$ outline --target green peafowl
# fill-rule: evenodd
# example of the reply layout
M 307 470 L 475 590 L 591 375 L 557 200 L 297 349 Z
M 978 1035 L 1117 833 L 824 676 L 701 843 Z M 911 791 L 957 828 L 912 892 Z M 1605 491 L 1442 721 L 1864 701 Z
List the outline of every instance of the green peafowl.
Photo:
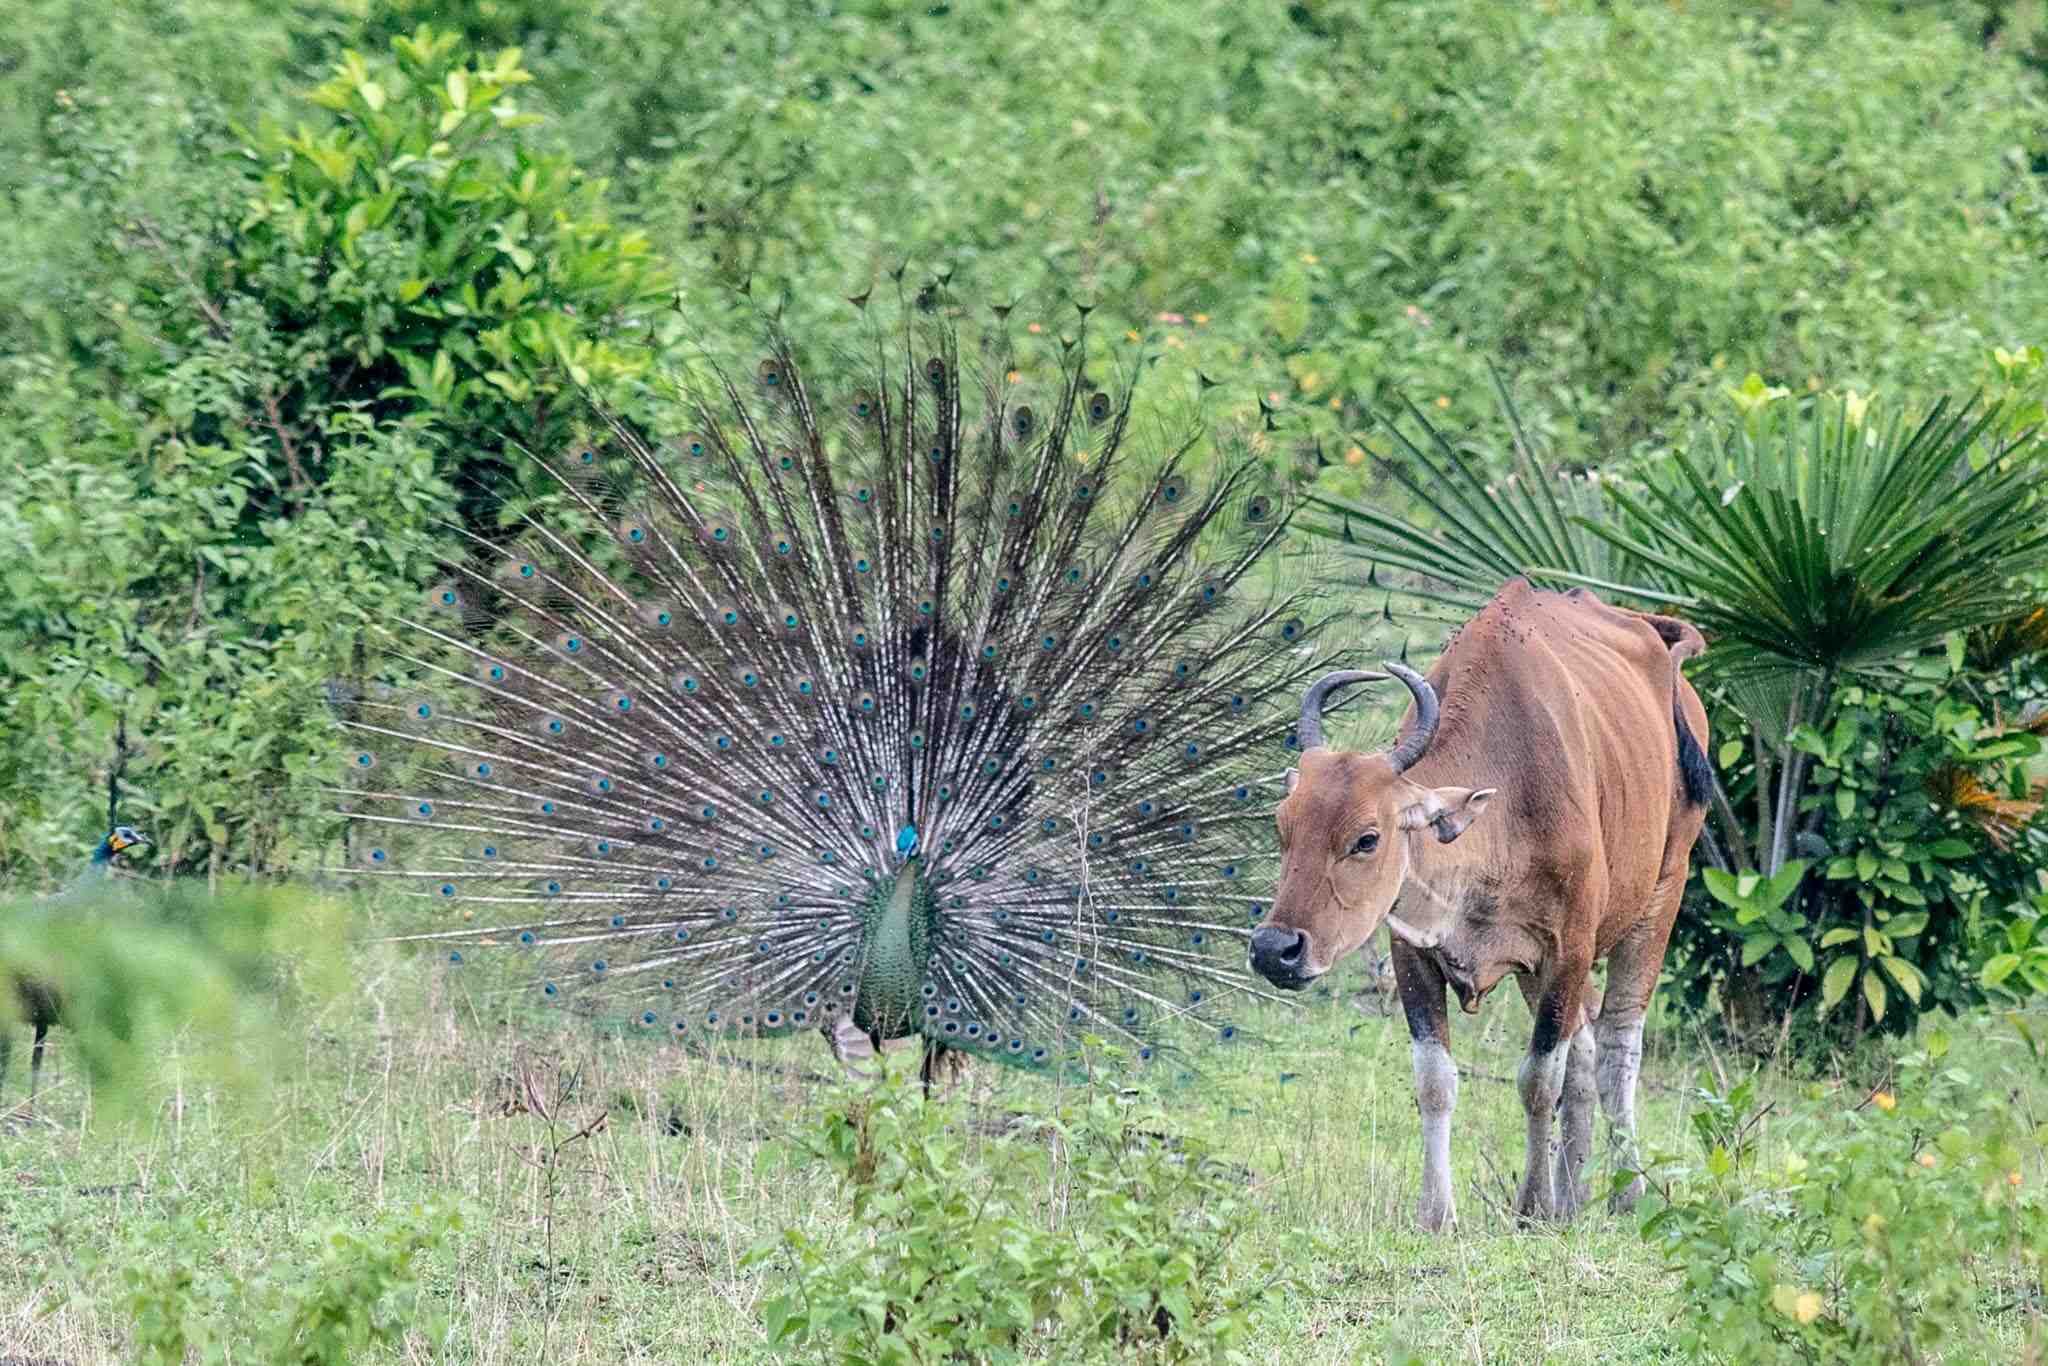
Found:
M 18 972 L 11 974 L 16 1001 L 23 1020 L 33 1031 L 28 1102 L 32 1105 L 38 1090 L 47 1036 L 51 1027 L 60 1021 L 63 1001 L 53 986 L 32 976 Z M 57 897 L 61 899 L 83 895 L 110 877 L 116 860 L 128 851 L 149 845 L 148 838 L 127 825 L 114 826 L 93 851 L 87 865 Z M 12 1053 L 11 1021 L 0 1020 L 0 1091 L 3 1091 Z
M 459 924 L 421 933 L 458 962 L 479 944 L 522 945 L 539 955 L 538 992 L 556 1002 L 587 994 L 639 1027 L 685 1038 L 821 1030 L 844 1062 L 895 1039 L 923 1040 L 925 1082 L 948 1052 L 1041 1069 L 1072 1059 L 1090 1034 L 1142 1060 L 1177 1041 L 1238 1037 L 1224 1004 L 1254 989 L 1242 953 L 1274 855 L 1265 787 L 1285 771 L 1294 699 L 1319 670 L 1308 594 L 1276 584 L 1275 549 L 1290 512 L 1251 450 L 1212 453 L 1193 431 L 1140 441 L 1135 376 L 1098 386 L 1083 308 L 1076 337 L 1013 330 L 1003 308 L 974 338 L 941 285 L 885 324 L 861 310 L 856 385 L 817 383 L 785 333 L 770 325 L 765 358 L 736 369 L 709 362 L 677 391 L 690 431 L 661 440 L 610 414 L 591 421 L 599 437 L 536 457 L 555 494 L 499 541 L 471 536 L 422 611 L 388 624 L 386 644 L 414 692 L 372 687 L 349 695 L 353 784 L 340 790 L 360 873 L 453 908 Z

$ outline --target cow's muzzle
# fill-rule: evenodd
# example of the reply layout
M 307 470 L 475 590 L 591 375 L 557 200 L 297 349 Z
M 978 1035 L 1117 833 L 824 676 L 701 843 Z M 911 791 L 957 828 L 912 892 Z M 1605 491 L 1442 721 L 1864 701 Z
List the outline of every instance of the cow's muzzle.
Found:
M 1309 969 L 1309 936 L 1305 931 L 1269 924 L 1255 928 L 1250 939 L 1249 955 L 1252 968 L 1275 986 L 1291 990 L 1305 987 L 1317 974 Z

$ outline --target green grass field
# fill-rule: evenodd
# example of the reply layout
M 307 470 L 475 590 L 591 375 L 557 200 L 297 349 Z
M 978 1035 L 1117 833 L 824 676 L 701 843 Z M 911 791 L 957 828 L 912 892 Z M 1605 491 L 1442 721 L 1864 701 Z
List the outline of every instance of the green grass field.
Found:
M 0 1360 L 132 1361 L 128 1322 L 113 1307 L 123 1257 L 146 1265 L 198 1244 L 198 1277 L 253 1274 L 306 1262 L 320 1233 L 435 1198 L 459 1197 L 466 1222 L 427 1270 L 424 1308 L 448 1319 L 444 1356 L 415 1330 L 401 1359 L 486 1363 L 770 1360 L 757 1312 L 776 1267 L 741 1267 L 748 1248 L 791 1224 L 829 1233 L 844 1207 L 831 1174 L 791 1160 L 778 1140 L 836 1084 L 830 1055 L 813 1037 L 759 1045 L 717 1061 L 556 1016 L 510 1023 L 502 973 L 374 949 L 348 998 L 286 1016 L 262 1085 L 222 1090 L 169 1056 L 138 1116 L 93 1119 L 94 1099 L 60 1046 L 37 1111 L 0 1134 Z M 1452 1237 L 1420 1236 L 1409 1223 L 1420 1157 L 1404 1024 L 1378 1011 L 1355 965 L 1331 992 L 1297 1010 L 1258 1012 L 1262 1041 L 1202 1057 L 1199 1077 L 1173 1065 L 1148 1077 L 1169 1120 L 1247 1169 L 1263 1240 L 1305 1230 L 1320 1244 L 1301 1294 L 1265 1323 L 1254 1359 L 1575 1362 L 1670 1359 L 1669 1328 L 1688 1308 L 1631 1219 L 1591 1210 L 1568 1228 L 1522 1228 L 1504 1211 L 1521 1164 L 1521 1115 L 1511 1079 L 1529 1023 L 1512 990 L 1454 1024 L 1463 1085 L 1454 1140 L 1462 1228 Z M 1643 1137 L 1650 1149 L 1689 1149 L 1689 1088 L 1736 1064 L 1715 1055 L 1702 1032 L 1671 1022 L 1652 1038 L 1644 1070 Z M 1767 1077 L 1759 1161 L 1783 1162 L 1789 1122 L 1858 1105 L 1884 1071 L 1874 1060 L 1865 1076 Z M 2039 1122 L 2048 1091 L 2011 1021 L 1985 1017 L 1952 1025 L 1957 1063 L 2003 1086 Z M 1001 1119 L 1054 1102 L 1055 1084 L 982 1065 L 968 1086 L 973 1142 L 1000 1144 Z M 549 1126 L 519 1103 L 525 1077 L 554 1098 L 558 1139 L 606 1115 L 599 1132 L 564 1148 L 552 1195 L 539 1159 Z M 2034 1321 L 2017 1311 L 1985 1319 L 1985 1339 L 2019 1361 Z M 207 1234 L 174 1236 L 174 1222 L 191 1215 L 211 1221 Z M 8 1094 L 18 1104 L 26 1077 L 18 1061 Z

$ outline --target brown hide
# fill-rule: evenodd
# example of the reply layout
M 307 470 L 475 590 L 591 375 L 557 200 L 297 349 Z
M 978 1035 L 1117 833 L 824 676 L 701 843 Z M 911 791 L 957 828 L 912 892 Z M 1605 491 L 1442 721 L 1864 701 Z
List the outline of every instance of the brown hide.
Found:
M 1522 974 L 1532 989 L 1587 970 L 1632 936 L 1651 952 L 1632 955 L 1627 980 L 1608 987 L 1639 1010 L 1654 982 L 1703 807 L 1687 797 L 1673 715 L 1681 715 L 1702 752 L 1708 740 L 1704 709 L 1677 666 L 1704 646 L 1697 630 L 1679 620 L 1613 608 L 1582 589 L 1559 595 L 1513 579 L 1456 634 L 1428 678 L 1442 701 L 1436 738 L 1410 769 L 1398 774 L 1385 754 L 1349 754 L 1319 747 L 1305 752 L 1279 811 L 1283 864 L 1270 913 L 1260 927 L 1300 933 L 1291 964 L 1254 943 L 1254 965 L 1279 986 L 1303 986 L 1367 940 L 1394 908 L 1468 1010 L 1507 973 Z M 1564 1036 L 1578 1028 L 1581 986 L 1547 1003 L 1567 1014 L 1549 1025 Z

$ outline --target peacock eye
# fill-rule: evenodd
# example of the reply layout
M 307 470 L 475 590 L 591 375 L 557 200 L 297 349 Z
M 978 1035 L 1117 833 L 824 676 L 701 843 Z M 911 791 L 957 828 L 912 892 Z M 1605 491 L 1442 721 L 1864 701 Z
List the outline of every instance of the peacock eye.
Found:
M 1352 853 L 1358 855 L 1368 855 L 1374 852 L 1378 845 L 1380 837 L 1378 831 L 1367 831 L 1358 836 L 1353 846 Z

